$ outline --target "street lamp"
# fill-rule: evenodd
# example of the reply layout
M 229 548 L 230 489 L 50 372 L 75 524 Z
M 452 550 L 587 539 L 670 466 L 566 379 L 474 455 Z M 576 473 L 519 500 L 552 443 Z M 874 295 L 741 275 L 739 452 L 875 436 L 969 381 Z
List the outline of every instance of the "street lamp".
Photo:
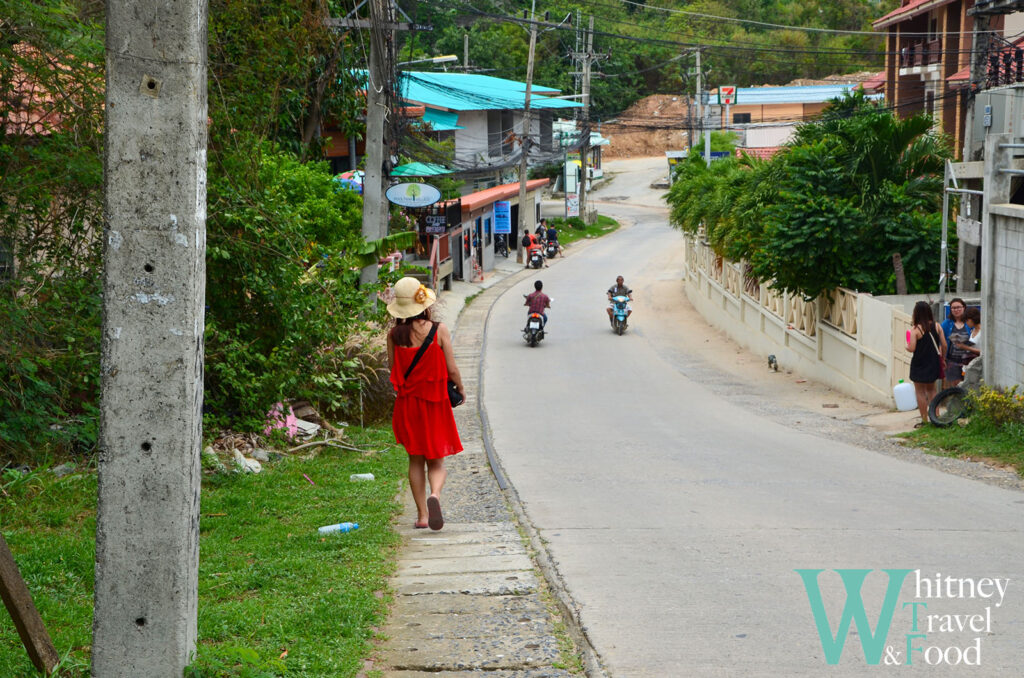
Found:
M 445 63 L 458 61 L 458 57 L 455 55 L 444 55 L 435 57 L 413 60 L 411 61 L 401 62 L 396 65 L 400 66 L 418 63 L 428 62 L 435 63 Z

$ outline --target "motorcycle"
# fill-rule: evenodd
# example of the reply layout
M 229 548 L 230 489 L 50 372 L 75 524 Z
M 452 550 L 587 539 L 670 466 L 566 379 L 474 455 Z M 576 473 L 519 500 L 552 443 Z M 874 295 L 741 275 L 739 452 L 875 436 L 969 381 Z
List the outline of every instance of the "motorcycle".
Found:
M 544 266 L 544 256 L 539 248 L 536 248 L 529 252 L 528 266 L 532 268 L 539 269 Z
M 546 249 L 545 254 L 548 259 L 552 259 L 557 256 L 558 252 L 558 242 L 554 240 L 548 240 L 546 245 Z
M 505 234 L 497 234 L 495 241 L 495 253 L 507 258 L 509 257 L 509 250 L 507 240 Z
M 523 331 L 523 336 L 528 345 L 534 348 L 544 337 L 544 323 L 543 316 L 538 313 L 529 313 L 526 326 Z
M 627 306 L 629 299 L 627 296 L 620 295 L 612 297 L 612 326 L 614 331 L 621 336 L 624 332 L 628 325 L 627 320 L 628 315 Z

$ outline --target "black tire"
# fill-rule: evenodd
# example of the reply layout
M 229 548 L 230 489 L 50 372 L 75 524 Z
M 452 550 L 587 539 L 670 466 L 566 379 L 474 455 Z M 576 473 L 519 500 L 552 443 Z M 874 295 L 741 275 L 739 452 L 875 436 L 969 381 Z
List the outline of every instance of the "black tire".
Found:
M 966 398 L 966 391 L 958 386 L 942 390 L 933 398 L 928 407 L 928 414 L 930 422 L 934 425 L 940 427 L 945 427 L 955 423 L 967 414 L 969 409 Z
M 537 337 L 536 333 L 531 333 L 529 339 L 529 346 L 532 347 L 536 347 L 537 345 Z
M 625 325 L 624 321 L 619 320 L 615 320 L 615 329 L 616 333 L 620 336 L 624 333 Z

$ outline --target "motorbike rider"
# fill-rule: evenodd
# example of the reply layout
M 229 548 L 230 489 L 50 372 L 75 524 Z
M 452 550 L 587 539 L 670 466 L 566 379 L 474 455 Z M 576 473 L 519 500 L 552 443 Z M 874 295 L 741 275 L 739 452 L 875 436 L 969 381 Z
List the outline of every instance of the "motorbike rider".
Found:
M 524 244 L 529 238 L 529 243 L 526 247 L 526 255 L 525 264 L 526 268 L 530 268 L 530 262 L 533 252 L 538 252 L 543 260 L 544 256 L 542 247 L 538 241 L 536 236 L 531 233 L 527 233 L 523 239 Z M 544 264 L 545 268 L 547 265 L 546 260 Z
M 614 326 L 614 319 L 613 314 L 614 304 L 612 300 L 614 296 L 626 296 L 630 302 L 633 301 L 632 290 L 625 285 L 623 276 L 619 275 L 616 279 L 615 285 L 609 288 L 607 292 L 609 303 L 607 307 L 607 311 L 609 319 L 611 325 Z M 626 310 L 627 314 L 627 321 L 632 312 L 631 308 L 627 302 Z
M 535 291 L 525 297 L 524 305 L 529 307 L 529 313 L 539 313 L 543 319 L 542 327 L 545 327 L 548 319 L 545 309 L 550 308 L 550 298 L 542 292 L 543 286 L 542 281 L 538 280 L 534 284 Z
M 546 231 L 546 238 L 548 243 L 554 242 L 557 247 L 558 254 L 564 258 L 564 251 L 558 239 L 558 233 L 556 228 L 552 225 L 548 225 Z M 541 222 L 547 222 L 543 218 Z

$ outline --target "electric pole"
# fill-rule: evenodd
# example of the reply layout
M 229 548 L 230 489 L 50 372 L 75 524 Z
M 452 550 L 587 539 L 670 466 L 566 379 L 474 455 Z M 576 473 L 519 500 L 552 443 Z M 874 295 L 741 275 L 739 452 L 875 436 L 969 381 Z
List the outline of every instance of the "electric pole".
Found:
M 704 155 L 707 167 L 710 167 L 711 160 L 710 149 L 710 131 L 706 122 L 707 112 L 704 103 L 704 85 L 701 61 L 701 47 L 696 48 L 696 62 L 697 78 L 696 85 L 697 115 L 697 127 L 704 136 Z
M 594 18 L 591 14 L 589 21 L 589 27 L 587 38 L 586 52 L 583 58 L 583 118 L 581 128 L 581 144 L 580 148 L 581 172 L 579 191 L 579 203 L 580 213 L 584 223 L 588 223 L 587 202 L 586 204 L 588 175 L 587 160 L 590 138 L 590 120 L 589 116 L 590 102 L 590 88 L 591 66 L 593 58 L 592 48 L 593 44 Z
M 388 73 L 389 60 L 384 57 L 391 45 L 381 43 L 389 41 L 393 34 L 389 26 L 394 24 L 391 0 L 369 0 L 371 31 L 368 77 L 366 92 L 366 158 L 363 181 L 363 200 L 362 235 L 368 241 L 380 239 L 386 235 L 386 218 L 388 211 L 384 194 L 384 164 L 387 147 L 385 136 L 385 118 L 388 99 L 386 95 L 392 73 Z M 368 284 L 377 281 L 377 265 L 375 263 L 361 270 L 360 284 Z
M 695 94 L 696 118 L 695 129 L 698 133 L 703 131 L 703 87 L 701 57 L 701 50 L 697 47 L 696 54 L 696 90 Z M 695 144 L 691 143 L 691 147 Z
M 532 1 L 531 7 L 530 22 L 531 26 L 528 59 L 527 76 L 525 86 L 525 91 L 521 146 L 519 201 L 518 220 L 519 234 L 526 233 L 526 188 L 528 169 L 528 152 L 530 144 L 530 103 L 537 32 L 537 27 L 535 13 L 536 0 Z
M 195 654 L 197 635 L 200 481 L 203 386 L 207 162 L 207 0 L 111 0 L 107 6 L 106 45 L 104 264 L 100 419 L 92 661 L 92 675 L 98 678 L 180 678 Z

